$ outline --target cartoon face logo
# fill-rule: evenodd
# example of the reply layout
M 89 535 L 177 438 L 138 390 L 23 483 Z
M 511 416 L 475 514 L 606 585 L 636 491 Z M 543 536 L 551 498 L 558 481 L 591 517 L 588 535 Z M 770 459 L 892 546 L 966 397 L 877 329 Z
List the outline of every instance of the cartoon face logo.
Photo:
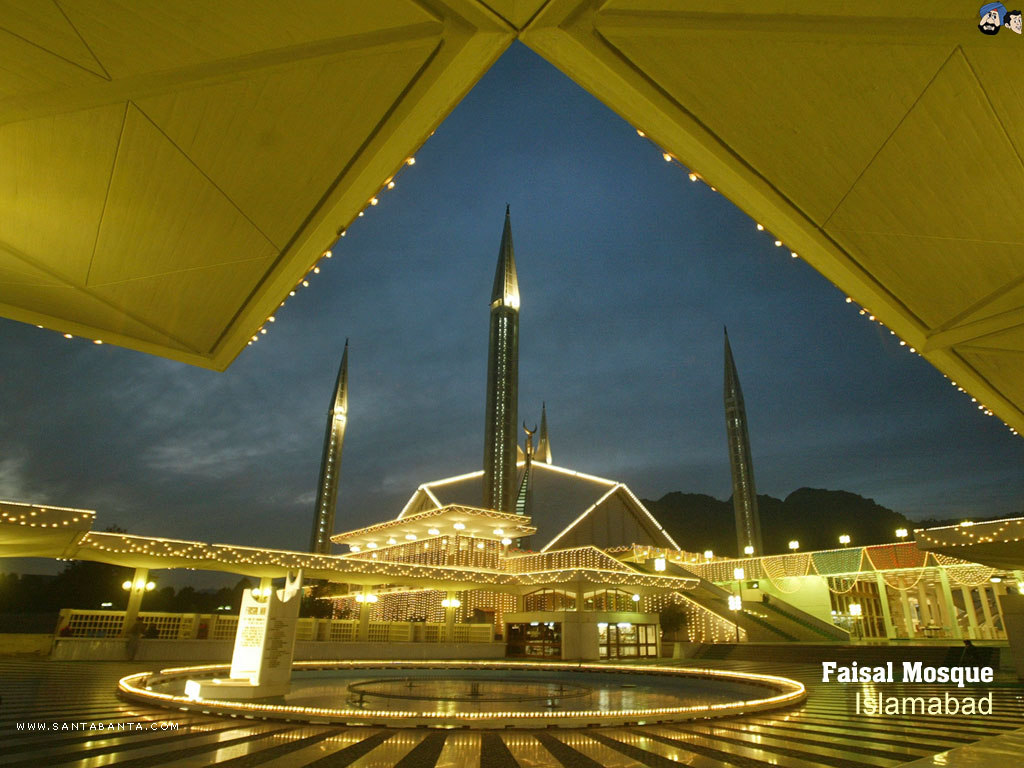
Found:
M 998 33 L 1001 23 L 1002 18 L 1006 15 L 1006 8 L 1001 2 L 990 2 L 982 5 L 979 11 L 980 18 L 978 25 L 979 29 L 983 34 L 994 35 Z
M 1011 10 L 1004 15 L 1002 25 L 1016 34 L 1020 35 L 1024 29 L 1024 16 L 1020 10 Z

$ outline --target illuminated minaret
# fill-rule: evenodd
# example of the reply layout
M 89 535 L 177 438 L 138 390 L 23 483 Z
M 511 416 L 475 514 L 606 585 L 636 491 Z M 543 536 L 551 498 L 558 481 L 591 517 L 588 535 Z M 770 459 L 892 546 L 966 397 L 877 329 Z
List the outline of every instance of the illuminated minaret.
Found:
M 748 431 L 743 396 L 726 329 L 725 336 L 725 357 L 724 396 L 730 461 L 732 476 L 733 500 L 738 551 L 737 555 L 741 557 L 748 553 L 747 547 L 752 547 L 752 553 L 759 556 L 765 554 L 763 548 Z
M 314 519 L 309 550 L 314 553 L 329 554 L 331 550 L 330 537 L 333 533 L 336 504 L 344 435 L 347 421 L 347 373 L 348 339 L 345 346 L 328 415 Z
M 546 418 L 546 403 L 542 403 L 542 415 L 540 423 L 540 434 L 539 441 L 536 453 L 536 460 L 541 461 L 548 464 L 552 464 L 552 456 Z
M 509 211 L 507 207 L 490 305 L 490 320 L 485 441 L 483 468 L 483 507 L 509 512 L 514 510 L 516 491 L 518 367 L 519 298 Z

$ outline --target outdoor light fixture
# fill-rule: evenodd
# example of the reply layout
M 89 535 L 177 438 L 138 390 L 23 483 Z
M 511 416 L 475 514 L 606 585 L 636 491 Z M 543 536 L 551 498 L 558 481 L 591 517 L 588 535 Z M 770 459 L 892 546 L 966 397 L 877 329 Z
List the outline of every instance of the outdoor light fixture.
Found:
M 728 603 L 730 611 L 738 611 L 742 609 L 742 597 L 738 595 L 730 595 L 728 599 Z
M 748 556 L 750 556 L 754 554 L 754 548 L 752 545 L 748 545 L 744 547 L 744 554 Z
M 990 582 L 993 583 L 1000 583 L 1002 582 L 1002 578 L 998 576 L 994 576 L 990 578 Z
M 641 599 L 639 594 L 633 594 L 631 599 L 634 603 L 638 603 Z
M 745 577 L 745 571 L 743 567 L 734 568 L 733 574 L 735 581 L 742 581 Z
M 447 608 L 457 608 L 461 606 L 461 601 L 456 598 L 452 598 L 450 599 L 446 598 L 441 601 L 442 607 Z M 536 626 L 538 623 L 531 623 L 531 626 Z
M 498 529 L 494 529 L 494 535 L 496 536 L 503 537 L 505 533 L 503 529 L 499 528 Z
M 712 550 L 707 550 L 703 553 L 705 558 L 705 559 L 710 560 L 712 559 L 714 555 Z
M 427 531 L 429 535 L 436 536 L 440 534 L 440 533 L 439 529 L 435 528 L 431 528 Z
M 654 567 L 655 571 L 662 572 L 666 570 L 666 558 L 662 557 L 663 558 L 656 558 L 654 562 Z
M 905 539 L 908 535 L 908 530 L 905 528 L 896 529 L 895 534 L 900 540 Z
M 148 591 L 152 591 L 155 587 L 156 586 L 154 582 L 150 581 L 145 584 L 145 590 Z
M 508 546 L 512 543 L 511 539 L 506 537 L 501 540 L 501 544 L 507 547 Z
M 851 616 L 858 617 L 862 615 L 862 607 L 859 603 L 854 603 L 849 605 L 848 609 Z
M 797 540 L 791 540 L 788 545 L 789 549 L 795 551 L 799 548 L 799 541 Z
M 130 580 L 128 581 L 123 582 L 122 587 L 126 591 L 131 589 L 132 585 L 132 583 Z
M 453 524 L 453 528 L 456 530 L 460 530 L 460 531 L 465 529 L 465 524 L 461 522 L 457 522 Z

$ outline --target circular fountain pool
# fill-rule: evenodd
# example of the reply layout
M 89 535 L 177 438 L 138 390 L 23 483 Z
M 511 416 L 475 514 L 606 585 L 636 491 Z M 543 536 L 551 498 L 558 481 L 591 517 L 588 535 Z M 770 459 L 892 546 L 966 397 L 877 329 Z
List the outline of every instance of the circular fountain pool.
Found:
M 294 664 L 290 691 L 284 696 L 246 701 L 198 698 L 184 693 L 187 680 L 209 680 L 227 674 L 227 666 L 181 668 L 128 676 L 118 686 L 125 697 L 154 704 L 214 714 L 299 721 L 404 727 L 415 726 L 495 728 L 640 724 L 725 716 L 791 705 L 805 698 L 801 683 L 774 676 L 694 668 L 632 665 L 510 662 L 301 662 Z

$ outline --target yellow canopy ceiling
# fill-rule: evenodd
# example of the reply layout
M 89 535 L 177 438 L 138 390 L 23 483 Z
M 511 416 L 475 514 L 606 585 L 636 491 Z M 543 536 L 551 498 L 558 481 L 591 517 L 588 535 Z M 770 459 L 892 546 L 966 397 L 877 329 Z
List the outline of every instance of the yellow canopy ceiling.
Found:
M 683 0 L 460 0 L 413 2 L 203 0 L 98 2 L 0 0 L 0 314 L 212 368 L 224 369 L 330 244 L 517 36 L 722 192 L 1009 424 L 1024 431 L 1024 187 L 1024 91 L 1015 86 L 1024 72 L 1024 39 L 1006 30 L 994 37 L 978 34 L 973 7 L 949 0 L 926 4 L 835 0 L 696 3 Z

